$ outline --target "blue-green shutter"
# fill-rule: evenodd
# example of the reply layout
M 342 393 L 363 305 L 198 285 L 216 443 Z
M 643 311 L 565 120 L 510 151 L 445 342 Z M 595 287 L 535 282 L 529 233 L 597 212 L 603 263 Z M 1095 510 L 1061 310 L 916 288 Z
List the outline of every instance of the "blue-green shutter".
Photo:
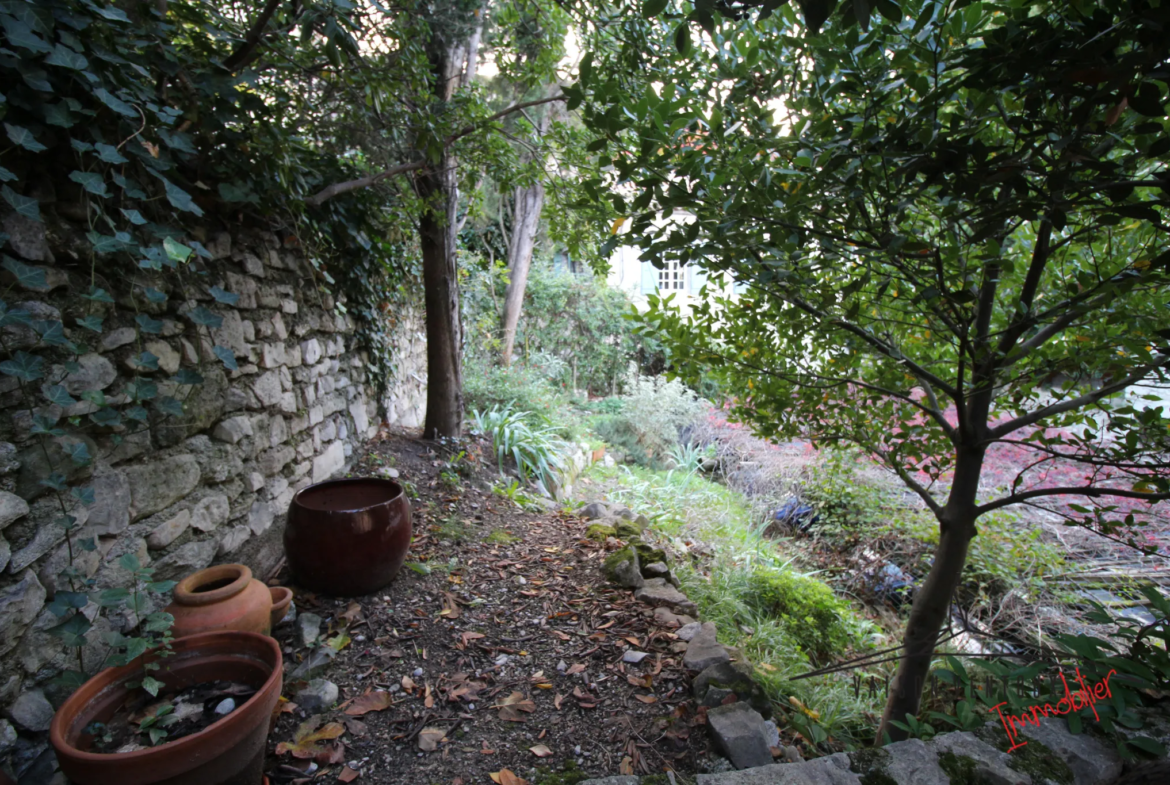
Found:
M 657 288 L 658 272 L 654 266 L 649 262 L 645 261 L 640 261 L 641 271 L 641 286 L 640 290 L 642 294 L 652 294 L 656 292 Z
M 707 275 L 706 271 L 696 266 L 690 266 L 690 286 L 689 291 L 697 296 L 707 281 Z

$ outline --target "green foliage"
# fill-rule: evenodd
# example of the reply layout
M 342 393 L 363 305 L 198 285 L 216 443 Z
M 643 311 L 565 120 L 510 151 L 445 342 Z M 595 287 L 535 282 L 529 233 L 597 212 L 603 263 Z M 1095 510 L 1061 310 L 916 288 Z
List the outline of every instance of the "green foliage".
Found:
M 502 477 L 506 462 L 512 459 L 521 479 L 529 479 L 546 486 L 561 463 L 553 428 L 546 426 L 533 426 L 530 421 L 532 413 L 515 411 L 509 408 L 494 407 L 486 412 L 474 411 L 473 416 L 476 433 L 492 439 Z
M 748 582 L 745 600 L 755 611 L 773 616 L 814 660 L 823 661 L 840 652 L 849 642 L 849 634 L 842 620 L 847 607 L 826 584 L 791 570 L 760 568 L 753 573 Z
M 658 468 L 678 450 L 680 432 L 692 423 L 708 406 L 679 381 L 635 376 L 628 383 L 628 392 L 621 397 L 621 414 L 596 416 L 590 423 L 593 430 L 601 439 L 630 456 L 640 465 Z

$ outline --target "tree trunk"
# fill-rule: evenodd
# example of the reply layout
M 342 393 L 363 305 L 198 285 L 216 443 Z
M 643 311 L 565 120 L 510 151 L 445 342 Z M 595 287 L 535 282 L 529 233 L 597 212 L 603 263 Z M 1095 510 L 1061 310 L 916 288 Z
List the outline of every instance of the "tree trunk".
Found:
M 518 323 L 520 317 L 544 196 L 544 184 L 538 181 L 532 185 L 515 189 L 513 230 L 509 250 L 509 282 L 506 289 L 502 320 L 503 339 L 502 343 L 501 362 L 504 366 L 510 366 Z
M 455 159 L 449 148 L 445 148 L 439 160 L 419 172 L 414 179 L 415 190 L 424 205 L 419 225 L 425 295 L 428 371 L 426 415 L 423 434 L 424 438 L 459 437 L 462 431 L 463 413 L 461 353 L 462 338 L 456 255 L 456 225 L 458 198 L 458 180 Z M 460 82 L 467 48 L 463 42 L 435 40 L 428 48 L 433 73 L 435 94 L 444 103 L 449 101 Z
M 960 581 L 970 541 L 975 535 L 977 489 L 983 461 L 982 451 L 961 451 L 957 459 L 953 485 L 946 504 L 939 515 L 940 539 L 935 551 L 933 565 L 925 581 L 916 593 L 904 635 L 902 657 L 890 691 L 875 741 L 875 745 L 882 745 L 887 732 L 892 742 L 907 738 L 907 733 L 890 724 L 891 719 L 905 723 L 906 715 L 918 716 L 921 693 L 928 677 L 936 641 L 949 616 L 952 597 Z

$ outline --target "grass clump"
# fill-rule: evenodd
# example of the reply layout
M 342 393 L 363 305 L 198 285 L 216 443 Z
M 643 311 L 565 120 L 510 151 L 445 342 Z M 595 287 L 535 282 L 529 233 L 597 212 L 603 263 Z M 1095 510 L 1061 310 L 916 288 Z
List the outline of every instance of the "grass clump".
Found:
M 491 544 L 508 545 L 519 541 L 520 537 L 508 531 L 501 529 L 495 529 L 488 534 L 484 539 L 484 541 Z
M 819 581 L 790 570 L 760 567 L 749 577 L 745 597 L 747 603 L 760 613 L 775 618 L 787 632 L 815 660 L 822 663 L 851 642 L 849 632 L 843 621 L 849 607 L 835 595 L 830 587 Z

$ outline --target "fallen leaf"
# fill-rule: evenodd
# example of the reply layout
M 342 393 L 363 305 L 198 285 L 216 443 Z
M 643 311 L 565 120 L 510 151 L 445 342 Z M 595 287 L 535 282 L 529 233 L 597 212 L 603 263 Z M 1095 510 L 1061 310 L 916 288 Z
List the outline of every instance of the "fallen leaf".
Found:
M 572 675 L 586 671 L 586 666 L 581 663 L 575 663 L 569 667 L 566 671 L 566 675 Z
M 633 775 L 633 761 L 631 757 L 625 755 L 622 759 L 619 765 L 619 773 L 623 775 Z
M 557 694 L 554 699 L 554 708 L 559 711 L 565 696 L 561 694 Z
M 481 633 L 468 631 L 461 633 L 461 642 L 465 647 L 473 640 L 483 639 L 485 635 Z
M 326 641 L 326 645 L 338 652 L 339 652 L 351 643 L 351 638 L 347 634 L 343 632 Z
M 355 698 L 345 710 L 345 714 L 352 716 L 361 716 L 373 711 L 380 711 L 390 707 L 393 703 L 391 694 L 382 690 L 377 690 Z
M 347 610 L 337 615 L 342 619 L 343 619 L 351 623 L 360 617 L 362 610 L 360 604 L 356 602 L 351 602 L 347 608 Z
M 524 718 L 521 712 L 533 712 L 536 708 L 535 703 L 519 692 L 513 692 L 500 703 L 491 708 L 499 708 L 499 719 L 515 722 L 523 722 Z
M 645 695 L 637 694 L 633 696 L 642 703 L 648 704 L 652 704 L 657 702 L 657 697 L 652 695 Z
M 529 748 L 532 753 L 538 757 L 543 758 L 552 756 L 554 752 L 545 745 L 539 744 Z
M 359 778 L 360 777 L 360 773 L 346 766 L 342 770 L 338 775 L 338 781 L 345 783 L 350 783 Z
M 415 683 L 409 676 L 403 676 L 401 680 L 401 685 L 403 689 L 409 693 L 411 693 L 415 690 L 417 685 Z
M 419 733 L 418 740 L 418 745 L 419 749 L 425 752 L 431 752 L 435 751 L 445 735 L 445 731 L 439 728 L 429 727 L 424 729 Z
M 351 718 L 345 718 L 342 721 L 349 733 L 356 737 L 363 738 L 369 735 L 369 730 L 365 723 L 359 720 Z
M 482 747 L 480 753 L 484 755 L 490 755 L 495 754 L 496 750 L 487 747 L 486 741 L 482 741 Z
M 508 769 L 503 769 L 498 772 L 494 772 L 490 773 L 491 779 L 499 785 L 528 785 L 527 781 L 519 777 Z
M 454 595 L 448 592 L 442 592 L 442 609 L 439 615 L 448 619 L 458 619 L 461 614 L 458 604 Z
M 322 763 L 340 762 L 344 758 L 344 748 L 339 744 L 334 745 L 341 750 L 342 758 L 335 761 L 331 760 L 337 752 L 333 745 L 324 745 L 317 743 L 338 738 L 346 732 L 342 723 L 333 722 L 319 728 L 322 719 L 321 715 L 315 715 L 299 725 L 294 734 L 294 739 L 290 742 L 281 742 L 276 749 L 276 755 L 292 754 L 295 758 L 316 760 Z

